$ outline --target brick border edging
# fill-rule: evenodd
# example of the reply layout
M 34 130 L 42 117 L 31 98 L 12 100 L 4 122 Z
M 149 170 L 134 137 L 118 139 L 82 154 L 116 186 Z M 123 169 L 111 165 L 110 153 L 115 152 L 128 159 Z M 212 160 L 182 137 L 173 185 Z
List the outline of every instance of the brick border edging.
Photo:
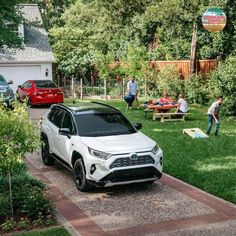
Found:
M 104 232 L 101 228 L 74 203 L 66 196 L 43 174 L 42 170 L 37 168 L 32 162 L 27 159 L 25 160 L 34 177 L 38 178 L 48 186 L 48 192 L 57 210 L 68 222 L 72 227 L 75 230 L 82 236 L 114 236 L 118 235 L 127 236 L 133 235 L 137 236 L 137 232 L 141 235 L 185 229 L 212 223 L 224 222 L 224 221 L 236 219 L 236 205 L 233 204 L 199 189 L 169 175 L 164 174 L 160 182 L 193 199 L 215 210 L 215 213 L 208 214 L 174 220 L 170 220 L 158 223 L 152 224 L 139 225 L 127 228 Z

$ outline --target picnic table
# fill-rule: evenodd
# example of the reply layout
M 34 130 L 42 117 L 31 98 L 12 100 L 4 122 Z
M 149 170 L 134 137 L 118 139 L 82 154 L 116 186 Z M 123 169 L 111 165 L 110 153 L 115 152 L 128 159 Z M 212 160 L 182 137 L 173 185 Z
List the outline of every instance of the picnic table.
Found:
M 155 120 L 158 118 L 160 118 L 161 122 L 168 121 L 176 120 L 180 120 L 185 121 L 185 117 L 186 113 L 177 113 L 175 112 L 169 113 L 169 109 L 170 110 L 173 108 L 177 108 L 177 104 L 166 104 L 162 105 L 156 104 L 158 105 L 151 104 L 150 103 L 144 111 L 146 117 L 146 112 L 151 111 L 153 111 L 153 120 Z

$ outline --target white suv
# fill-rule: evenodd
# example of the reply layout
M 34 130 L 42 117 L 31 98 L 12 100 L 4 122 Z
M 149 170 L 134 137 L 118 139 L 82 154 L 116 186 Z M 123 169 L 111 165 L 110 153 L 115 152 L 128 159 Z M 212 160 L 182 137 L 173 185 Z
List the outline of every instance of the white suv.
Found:
M 113 107 L 103 104 L 94 102 L 90 103 L 73 104 L 69 107 L 61 104 L 53 105 L 44 116 L 41 123 L 42 157 L 44 165 L 53 165 L 55 159 L 73 171 L 76 185 L 80 191 L 88 191 L 92 185 L 99 186 L 109 186 L 142 182 L 151 183 L 162 176 L 162 171 L 163 155 L 162 151 L 154 141 L 137 130 L 143 126 L 139 123 L 132 125 L 122 113 Z

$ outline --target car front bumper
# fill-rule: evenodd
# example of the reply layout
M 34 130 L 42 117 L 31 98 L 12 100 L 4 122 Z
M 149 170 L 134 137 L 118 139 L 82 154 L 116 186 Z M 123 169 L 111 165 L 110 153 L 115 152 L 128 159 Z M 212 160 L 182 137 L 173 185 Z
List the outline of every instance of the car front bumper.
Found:
M 138 154 L 138 160 L 134 161 L 127 161 L 127 155 L 122 155 L 113 157 L 106 161 L 100 160 L 96 160 L 96 162 L 92 162 L 86 167 L 90 167 L 86 171 L 86 178 L 93 184 L 99 186 L 103 186 L 107 187 L 110 186 L 126 184 L 137 183 L 141 182 L 154 181 L 162 177 L 163 152 L 160 150 L 157 155 L 155 155 L 149 152 Z M 143 157 L 150 157 L 148 159 Z

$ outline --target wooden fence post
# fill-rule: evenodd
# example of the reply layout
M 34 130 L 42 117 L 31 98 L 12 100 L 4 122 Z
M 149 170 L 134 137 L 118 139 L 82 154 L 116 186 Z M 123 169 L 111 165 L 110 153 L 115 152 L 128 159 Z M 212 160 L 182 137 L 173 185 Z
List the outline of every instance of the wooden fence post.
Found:
M 191 79 L 194 73 L 196 68 L 195 69 L 196 65 L 196 57 L 197 41 L 197 25 L 198 24 L 194 23 L 193 28 L 192 38 L 191 51 L 190 61 L 189 72 L 189 79 Z

